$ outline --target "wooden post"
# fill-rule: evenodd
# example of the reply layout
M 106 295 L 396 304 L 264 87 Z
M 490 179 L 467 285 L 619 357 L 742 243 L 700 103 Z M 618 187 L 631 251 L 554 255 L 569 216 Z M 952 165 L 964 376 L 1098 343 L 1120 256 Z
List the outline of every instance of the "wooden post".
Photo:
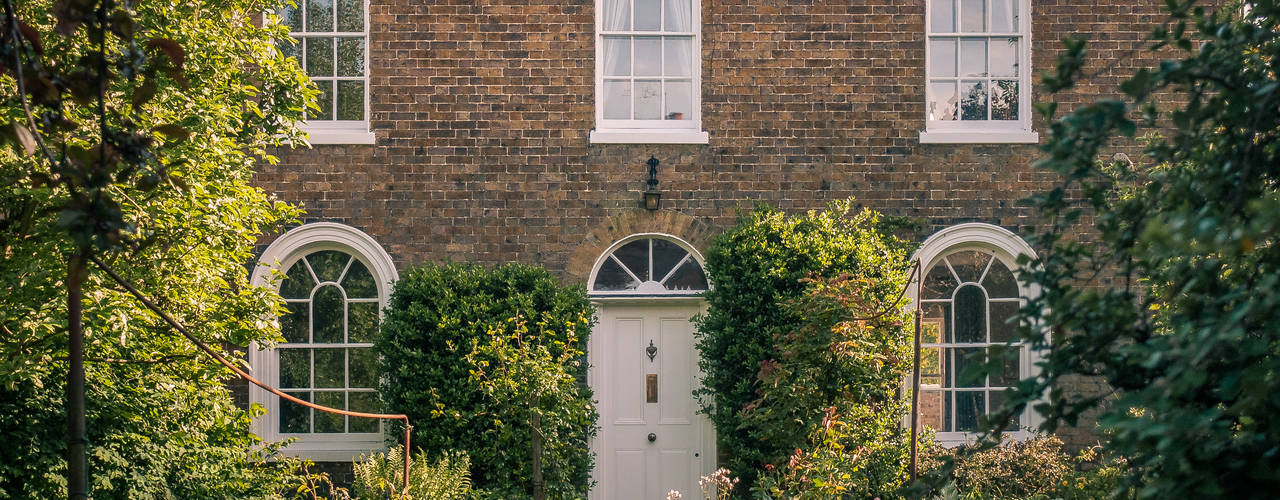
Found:
M 79 250 L 70 258 L 66 285 L 68 296 L 67 308 L 69 341 L 68 350 L 69 367 L 67 383 L 67 407 L 68 429 L 67 445 L 68 475 L 68 498 L 73 500 L 88 499 L 87 439 L 86 432 L 85 401 L 85 381 L 82 316 L 83 306 L 83 284 L 86 274 L 87 259 L 84 250 Z
M 532 413 L 532 466 L 533 496 L 534 500 L 545 500 L 545 493 L 543 480 L 542 463 L 542 438 L 540 417 L 540 413 L 535 409 Z

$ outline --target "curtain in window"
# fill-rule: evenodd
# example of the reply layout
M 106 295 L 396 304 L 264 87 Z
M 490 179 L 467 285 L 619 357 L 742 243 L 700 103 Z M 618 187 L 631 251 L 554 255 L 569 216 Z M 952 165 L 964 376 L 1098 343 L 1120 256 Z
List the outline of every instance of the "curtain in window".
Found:
M 665 31 L 672 32 L 688 32 L 693 30 L 691 0 L 665 0 Z
M 603 29 L 607 31 L 623 31 L 630 30 L 630 0 L 603 0 L 603 7 L 604 12 L 603 21 Z

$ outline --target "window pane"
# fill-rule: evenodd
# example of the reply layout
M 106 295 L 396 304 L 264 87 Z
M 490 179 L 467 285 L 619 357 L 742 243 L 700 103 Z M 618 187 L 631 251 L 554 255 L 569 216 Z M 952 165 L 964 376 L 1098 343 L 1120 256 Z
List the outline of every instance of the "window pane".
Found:
M 312 110 L 308 110 L 308 117 L 312 119 L 321 120 L 333 120 L 333 97 L 334 99 L 333 86 L 334 82 L 330 80 L 319 80 L 314 82 L 317 86 L 320 92 L 317 98 L 318 111 Z
M 991 375 L 991 387 L 1011 387 L 1017 384 L 1020 379 L 1020 365 L 1019 354 L 1021 349 L 1016 347 L 998 346 L 991 347 L 991 356 L 995 357 L 999 356 L 1001 369 Z
M 377 399 L 377 393 L 373 392 L 348 392 L 348 409 L 352 411 L 368 413 L 376 413 L 378 410 Z M 365 433 L 378 432 L 378 419 L 358 417 L 348 417 L 349 432 L 360 432 Z
M 629 76 L 631 73 L 631 37 L 605 37 L 604 42 L 604 74 L 610 76 Z
M 344 37 L 338 39 L 338 46 L 337 55 L 338 59 L 337 76 L 363 76 L 365 73 L 365 39 L 362 37 Z
M 690 259 L 683 264 L 664 284 L 665 288 L 669 290 L 687 291 L 696 290 L 706 290 L 708 287 L 705 275 L 700 265 L 694 260 Z
M 364 81 L 338 81 L 337 84 L 338 93 L 337 98 L 337 120 L 364 120 Z
M 943 397 L 945 393 L 941 391 L 920 391 L 919 410 L 920 420 L 921 426 L 926 426 L 938 431 L 943 431 L 942 427 Z
M 1020 306 L 1019 302 L 1013 301 L 1009 302 L 990 302 L 990 322 L 991 342 L 996 343 L 1005 343 L 1017 340 L 1017 326 L 1016 318 L 1018 310 Z
M 921 352 L 920 379 L 920 384 L 941 386 L 942 367 L 941 358 L 942 352 L 942 348 L 923 348 Z
M 308 261 L 317 278 L 322 282 L 337 282 L 341 276 L 342 271 L 345 269 L 350 258 L 347 254 L 337 251 L 328 250 L 313 253 L 307 256 Z
M 987 39 L 977 39 L 968 38 L 960 40 L 960 46 L 959 69 L 960 76 L 987 76 L 987 71 L 986 65 L 987 61 Z
M 653 261 L 653 274 L 655 280 L 661 280 L 689 253 L 675 243 L 667 240 L 659 239 L 652 239 L 653 251 L 652 257 Z
M 378 302 L 348 302 L 348 342 L 373 342 L 377 334 L 378 328 Z
M 280 420 L 279 425 L 281 433 L 306 433 L 310 432 L 310 409 L 292 402 L 286 399 L 280 398 Z M 305 401 L 311 402 L 310 392 L 285 392 L 289 395 Z
M 679 32 L 688 32 L 693 31 L 693 26 L 691 10 L 691 0 L 665 0 L 664 17 L 664 25 L 666 31 Z
M 931 120 L 949 121 L 957 119 L 958 106 L 958 102 L 956 94 L 956 83 L 950 81 L 946 82 L 934 82 L 929 84 L 929 113 L 928 118 Z
M 282 335 L 286 343 L 304 343 L 309 341 L 309 330 L 310 326 L 309 315 L 310 307 L 309 302 L 289 302 L 284 305 L 288 311 L 279 318 Z
M 650 280 L 649 273 L 649 251 L 650 239 L 640 239 L 626 244 L 616 250 L 613 254 L 629 271 L 642 281 Z
M 630 11 L 631 9 L 630 0 L 603 0 L 603 30 L 629 30 L 630 26 Z
M 613 259 L 606 259 L 597 274 L 593 287 L 594 290 L 603 291 L 619 291 L 637 288 L 639 283 L 631 278 Z
M 664 41 L 664 69 L 663 74 L 666 76 L 691 76 L 691 71 L 692 39 L 683 37 L 667 37 Z
M 346 293 L 348 298 L 377 298 L 377 289 L 374 280 L 367 267 L 358 259 L 352 259 L 350 266 L 343 278 L 341 283 Z
M 930 343 L 949 342 L 951 339 L 947 326 L 950 322 L 950 303 L 925 303 L 922 309 L 922 343 Z M 928 327 L 929 324 L 936 325 L 933 327 Z
M 963 343 L 987 342 L 986 320 L 987 303 L 984 291 L 977 285 L 964 285 L 956 292 L 954 302 L 954 327 L 955 337 L 954 342 Z
M 983 281 L 983 285 L 991 298 L 1014 298 L 1019 297 L 1018 287 L 1013 274 L 1001 261 L 995 260 Z
M 962 96 L 960 113 L 962 120 L 987 120 L 987 96 L 984 82 L 978 81 L 965 81 L 961 83 L 961 96 Z
M 306 31 L 313 32 L 328 32 L 333 30 L 334 26 L 334 19 L 333 0 L 306 0 Z
M 635 83 L 636 92 L 634 98 L 634 118 L 638 120 L 654 120 L 661 119 L 662 115 L 661 102 L 661 89 L 662 85 L 660 81 L 652 80 L 637 80 Z
M 974 283 L 978 282 L 990 261 L 992 257 L 988 253 L 980 251 L 961 251 L 947 256 L 946 259 L 951 265 L 956 274 L 962 282 L 970 283 Z
M 281 54 L 281 57 L 285 59 L 291 58 L 295 59 L 296 63 L 300 64 L 302 59 L 302 42 L 300 38 L 292 37 L 288 39 L 279 41 L 277 44 L 277 48 Z
M 1018 25 L 1017 0 L 991 0 L 991 31 L 998 33 L 1008 33 L 1017 32 L 1019 29 Z
M 991 105 L 992 120 L 1017 120 L 1019 112 L 1018 82 L 1011 80 L 996 80 L 992 88 Z
M 662 0 L 634 0 L 634 14 L 635 18 L 634 31 L 656 31 L 660 29 L 661 13 L 661 8 Z
M 314 349 L 314 388 L 340 388 L 345 387 L 345 378 L 346 366 L 344 357 L 344 349 L 338 348 Z
M 961 19 L 960 26 L 962 32 L 981 32 L 986 31 L 984 0 L 960 0 Z
M 302 13 L 296 8 L 289 5 L 282 5 L 277 12 L 281 19 L 281 24 L 289 27 L 291 32 L 297 32 L 302 31 Z
M 958 284 L 945 263 L 939 260 L 929 271 L 925 276 L 922 286 L 921 297 L 925 299 L 950 299 L 954 289 Z
M 957 39 L 953 38 L 933 38 L 929 40 L 930 48 L 930 62 L 929 75 L 939 77 L 956 76 L 956 49 Z
M 315 433 L 340 433 L 345 431 L 344 426 L 345 417 L 343 415 L 315 410 Z M 317 391 L 315 394 L 317 404 L 328 407 L 344 410 L 346 409 L 345 400 L 345 393 L 341 391 Z
M 372 348 L 352 348 L 348 350 L 349 362 L 349 382 L 348 387 L 355 388 L 375 388 L 377 381 L 377 359 L 376 354 Z
M 310 388 L 311 366 L 310 349 L 288 348 L 278 349 L 279 357 L 279 387 L 284 388 Z
M 980 391 L 955 392 L 956 404 L 956 431 L 966 432 L 978 430 L 979 419 L 986 415 L 985 402 L 985 393 Z
M 1019 47 L 1018 38 L 1014 37 L 1008 38 L 992 38 L 989 45 L 990 53 L 990 74 L 993 76 L 1002 76 L 1007 77 L 1018 76 L 1018 49 Z
M 364 22 L 364 8 L 362 0 L 339 0 L 337 7 L 337 21 L 338 31 L 349 32 L 361 32 L 365 31 Z
M 333 76 L 333 39 L 329 37 L 308 37 L 305 39 L 306 61 L 306 71 L 309 76 Z
M 604 81 L 604 119 L 631 119 L 631 81 Z
M 952 379 L 956 387 L 962 387 L 966 388 L 986 386 L 986 375 L 976 374 L 980 372 L 979 368 L 985 361 L 985 348 L 962 348 L 950 349 L 953 356 Z
M 313 332 L 313 343 L 343 343 L 344 319 L 344 300 L 342 292 L 337 285 L 326 285 L 318 289 L 312 302 Z
M 691 82 L 685 81 L 668 81 L 664 83 L 665 97 L 665 103 L 664 118 L 668 120 L 691 120 L 693 115 L 692 110 Z M 654 279 L 660 279 L 663 275 L 655 273 Z
M 634 67 L 635 75 L 640 76 L 660 76 L 662 73 L 662 39 L 657 37 L 638 37 L 634 39 L 635 46 L 634 59 Z
M 931 32 L 947 33 L 948 32 L 955 32 L 955 23 L 954 0 L 932 0 L 930 6 L 931 13 L 930 22 L 930 28 Z
M 1002 391 L 997 391 L 989 393 L 990 407 L 992 412 L 999 410 L 1004 406 L 1005 399 Z M 1006 431 L 1015 431 L 1019 429 L 1019 425 L 1018 418 L 1016 417 L 1010 419 L 1003 429 Z
M 303 260 L 301 258 L 291 266 L 281 284 L 280 293 L 282 297 L 286 298 L 303 299 L 310 298 L 311 291 L 314 286 L 314 281 Z

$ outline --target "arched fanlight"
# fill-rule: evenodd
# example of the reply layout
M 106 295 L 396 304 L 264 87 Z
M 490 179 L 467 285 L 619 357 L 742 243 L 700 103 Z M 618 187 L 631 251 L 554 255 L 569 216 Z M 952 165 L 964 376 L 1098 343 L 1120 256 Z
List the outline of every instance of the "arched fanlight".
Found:
M 606 295 L 696 295 L 708 289 L 708 281 L 702 266 L 691 252 L 679 243 L 660 237 L 641 237 L 617 246 L 601 260 L 591 282 L 590 290 L 593 294 Z

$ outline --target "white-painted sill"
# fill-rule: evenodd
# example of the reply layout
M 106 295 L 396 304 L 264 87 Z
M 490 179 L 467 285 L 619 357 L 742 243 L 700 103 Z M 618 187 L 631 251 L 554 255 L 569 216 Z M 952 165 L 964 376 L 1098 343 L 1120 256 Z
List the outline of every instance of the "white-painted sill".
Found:
M 339 144 L 370 145 L 375 143 L 375 135 L 368 128 L 368 123 L 363 123 L 357 126 L 347 127 L 325 127 L 302 125 L 302 130 L 308 133 L 308 140 L 312 145 Z
M 920 144 L 1037 144 L 1039 139 L 1038 133 L 1031 131 L 983 131 L 979 132 L 957 131 L 920 131 L 919 136 Z
M 322 439 L 296 441 L 280 451 L 282 455 L 317 461 L 351 462 L 355 461 L 362 455 L 368 455 L 375 452 L 385 452 L 388 448 L 386 442 L 381 440 L 362 442 L 326 442 Z
M 597 144 L 709 144 L 709 135 L 706 131 L 690 130 L 683 130 L 615 129 L 613 130 L 592 130 L 589 137 L 590 143 Z

